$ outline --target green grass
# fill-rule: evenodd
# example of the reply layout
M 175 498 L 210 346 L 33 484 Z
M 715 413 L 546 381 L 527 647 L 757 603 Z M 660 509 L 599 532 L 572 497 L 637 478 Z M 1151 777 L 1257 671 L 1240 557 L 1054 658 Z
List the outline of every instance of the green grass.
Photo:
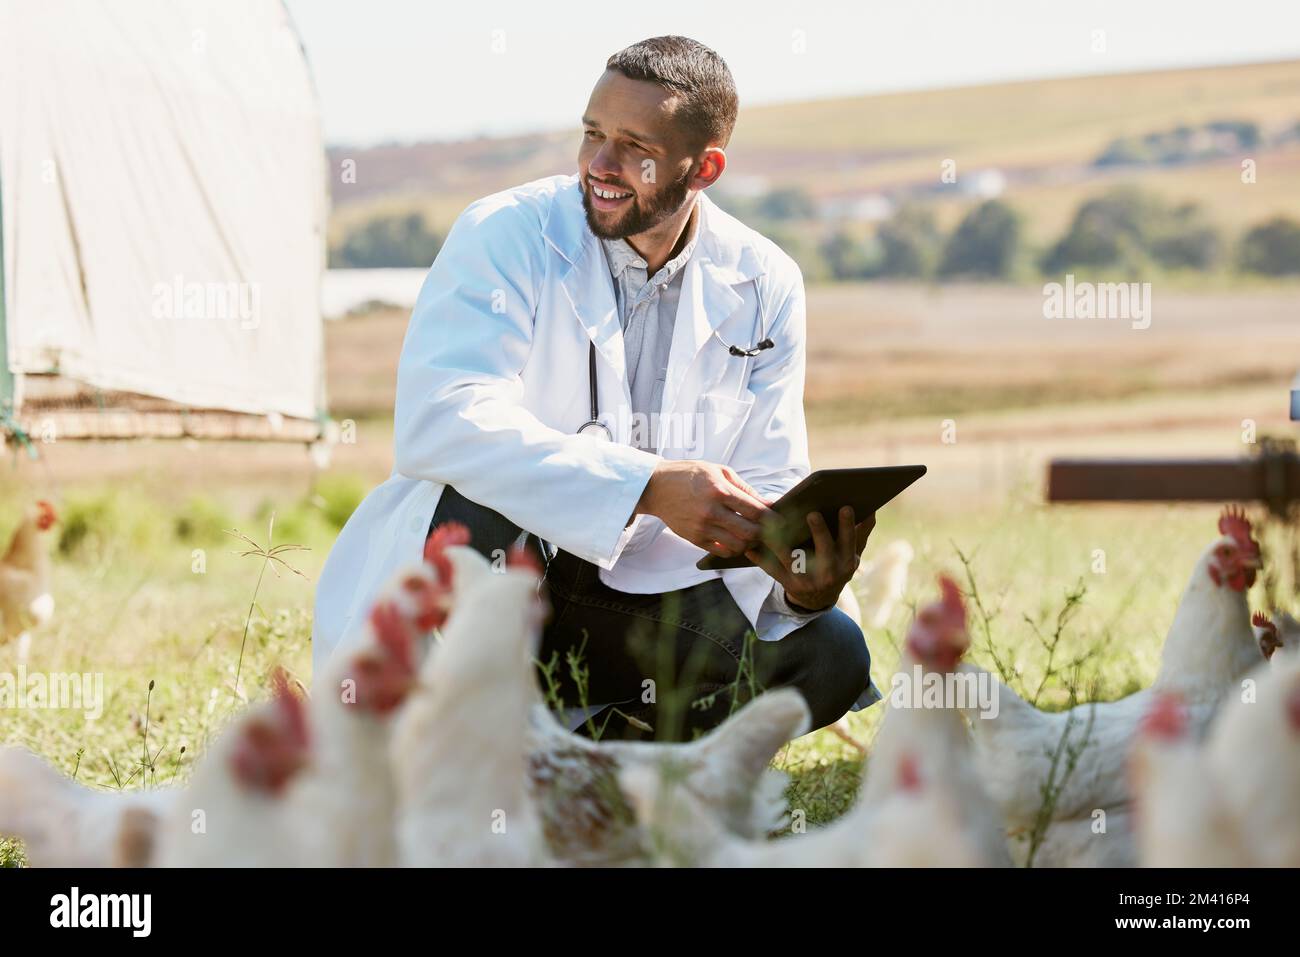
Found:
M 55 617 L 34 633 L 28 671 L 103 673 L 104 709 L 98 720 L 87 720 L 83 711 L 15 709 L 2 712 L 0 743 L 25 746 L 89 785 L 107 788 L 151 787 L 183 780 L 210 737 L 249 701 L 263 696 L 272 670 L 281 664 L 306 685 L 310 679 L 311 583 L 284 571 L 266 573 L 250 620 L 249 607 L 262 561 L 235 554 L 248 547 L 220 527 L 236 528 L 265 546 L 267 524 L 251 515 L 233 515 L 217 501 L 193 501 L 166 510 L 140 488 L 71 493 L 61 504 L 62 521 L 54 567 Z M 308 526 L 311 552 L 286 554 L 314 579 L 333 535 L 324 521 Z M 0 867 L 22 859 L 13 844 L 0 840 Z M 0 649 L 0 670 L 13 671 L 13 645 Z M 239 688 L 234 685 L 247 620 L 248 633 Z M 287 513 L 311 507 L 294 502 L 283 505 Z

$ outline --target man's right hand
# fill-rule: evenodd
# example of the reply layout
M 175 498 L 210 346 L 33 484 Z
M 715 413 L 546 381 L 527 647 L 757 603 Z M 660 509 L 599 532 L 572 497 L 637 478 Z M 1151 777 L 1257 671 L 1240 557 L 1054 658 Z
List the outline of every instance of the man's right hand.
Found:
M 655 516 L 680 537 L 719 557 L 735 557 L 760 541 L 761 522 L 772 517 L 767 502 L 729 467 L 708 462 L 691 460 L 664 460 L 657 465 L 633 513 Z

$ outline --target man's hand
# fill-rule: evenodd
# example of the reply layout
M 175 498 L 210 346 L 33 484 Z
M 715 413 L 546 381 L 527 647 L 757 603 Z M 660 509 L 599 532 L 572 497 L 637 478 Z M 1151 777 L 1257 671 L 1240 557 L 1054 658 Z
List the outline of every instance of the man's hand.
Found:
M 695 545 L 721 557 L 735 557 L 759 542 L 764 519 L 771 515 L 768 504 L 728 466 L 693 460 L 665 460 L 658 463 L 633 514 L 649 514 L 660 519 L 676 534 Z
M 788 602 L 810 611 L 820 611 L 832 606 L 858 569 L 862 552 L 875 523 L 875 513 L 860 523 L 855 523 L 854 509 L 847 506 L 839 511 L 839 535 L 832 540 L 829 528 L 819 512 L 811 512 L 805 517 L 813 538 L 813 552 L 809 554 L 782 544 L 763 545 L 745 550 L 746 556 L 783 586 Z

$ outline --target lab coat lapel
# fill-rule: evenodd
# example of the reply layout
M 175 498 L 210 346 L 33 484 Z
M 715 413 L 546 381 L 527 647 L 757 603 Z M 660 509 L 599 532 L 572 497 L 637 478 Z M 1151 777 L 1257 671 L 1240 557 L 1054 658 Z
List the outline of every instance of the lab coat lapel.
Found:
M 727 228 L 729 224 L 706 196 L 701 194 L 698 201 L 701 207 L 700 234 L 696 251 L 686 266 L 665 379 L 662 410 L 665 414 L 675 409 L 679 401 L 690 403 L 694 396 L 684 392 L 689 372 L 697 357 L 717 329 L 730 319 L 745 300 L 733 287 L 749 280 L 762 272 L 751 259 L 744 255 Z
M 735 273 L 719 268 L 711 263 L 692 258 L 687 265 L 673 333 L 673 338 L 665 378 L 662 411 L 666 413 L 674 409 L 686 384 L 688 372 L 715 329 L 728 320 L 745 299 L 732 288 Z
M 765 271 L 743 233 L 743 227 L 701 194 L 698 199 L 701 209 L 697 247 L 686 266 L 665 379 L 661 412 L 671 412 L 680 401 L 694 401 L 686 391 L 691 366 L 714 332 L 733 315 L 745 300 L 733 287 L 757 277 Z M 588 229 L 581 201 L 581 190 L 575 177 L 553 203 L 544 228 L 545 237 L 566 262 L 559 281 L 574 314 L 601 355 L 616 372 L 624 406 L 630 408 L 631 399 L 627 376 L 624 342 L 611 276 L 597 237 Z M 602 413 L 612 412 L 602 396 Z M 579 368 L 585 370 L 584 355 Z M 602 385 L 602 394 L 611 386 Z
M 623 337 L 612 280 L 599 241 L 586 225 L 580 190 L 575 182 L 558 196 L 547 219 L 543 234 L 566 262 L 561 274 L 560 285 L 577 319 L 600 354 L 615 371 L 626 399 L 630 403 Z M 579 367 L 585 377 L 586 359 L 585 350 Z

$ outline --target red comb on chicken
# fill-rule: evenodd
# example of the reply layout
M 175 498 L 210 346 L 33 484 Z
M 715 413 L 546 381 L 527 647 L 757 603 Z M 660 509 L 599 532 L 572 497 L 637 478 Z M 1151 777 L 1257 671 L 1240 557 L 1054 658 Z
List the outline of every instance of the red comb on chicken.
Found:
M 1286 711 L 1288 722 L 1293 732 L 1300 732 L 1300 682 L 1292 686 L 1288 693 L 1286 701 Z
M 1140 723 L 1140 733 L 1147 737 L 1168 741 L 1180 740 L 1187 736 L 1189 723 L 1188 715 L 1181 696 L 1173 692 L 1166 692 L 1157 695 Z
M 37 515 L 36 520 L 37 528 L 43 531 L 47 530 L 57 522 L 57 514 L 52 504 L 45 500 L 40 500 L 36 502 Z
M 443 583 L 432 567 L 428 566 L 408 575 L 401 581 L 401 594 L 411 602 L 410 619 L 420 634 L 426 634 L 436 628 L 441 628 L 448 615 L 452 599 L 450 587 Z
M 1259 548 L 1258 544 L 1253 540 L 1251 523 L 1239 506 L 1229 506 L 1225 507 L 1220 517 L 1218 525 L 1220 533 L 1234 538 L 1244 549 L 1253 550 L 1257 555 Z
M 506 561 L 507 567 L 514 567 L 527 569 L 540 577 L 545 571 L 535 555 L 523 546 L 515 545 L 508 550 Z
M 1244 592 L 1255 584 L 1256 574 L 1262 563 L 1260 546 L 1252 537 L 1251 524 L 1240 507 L 1228 506 L 1223 511 L 1218 523 L 1218 531 L 1230 541 L 1221 542 L 1216 548 L 1214 557 L 1208 572 L 1217 587 L 1224 584 L 1239 592 Z
M 939 576 L 941 599 L 922 609 L 918 614 L 907 636 L 907 646 L 916 659 L 937 671 L 948 672 L 953 669 L 969 645 L 966 627 L 966 612 L 960 591 L 954 581 L 946 576 Z
M 250 718 L 242 729 L 230 757 L 232 771 L 237 781 L 247 788 L 278 796 L 298 771 L 306 764 L 309 741 L 307 722 L 303 700 L 291 689 L 287 673 L 278 668 L 272 678 L 274 693 L 273 708 L 267 713 Z
M 920 792 L 922 788 L 922 781 L 916 757 L 909 753 L 900 757 L 898 764 L 898 785 L 901 790 L 915 794 Z
M 445 554 L 445 548 L 455 545 L 467 545 L 470 541 L 470 532 L 466 526 L 458 522 L 445 522 L 437 527 L 427 538 L 424 550 L 424 560 L 433 566 L 437 574 L 438 580 L 444 587 L 450 587 L 452 583 L 453 569 Z
M 389 654 L 398 666 L 408 672 L 414 672 L 415 660 L 412 634 L 408 623 L 395 603 L 381 601 L 372 609 L 371 620 L 378 645 Z
M 1261 653 L 1266 660 L 1271 660 L 1275 651 L 1283 645 L 1277 626 L 1267 614 L 1257 611 L 1252 614 L 1252 624 L 1256 631 Z
M 294 745 L 305 751 L 310 742 L 309 727 L 304 700 L 294 688 L 287 671 L 281 667 L 277 667 L 272 674 L 272 688 L 277 710 Z
M 350 674 L 355 686 L 355 705 L 378 715 L 386 715 L 400 706 L 415 683 L 417 667 L 414 645 L 415 636 L 412 624 L 395 602 L 388 600 L 377 603 L 371 611 L 370 622 L 375 640 L 374 644 L 357 653 L 352 659 Z

